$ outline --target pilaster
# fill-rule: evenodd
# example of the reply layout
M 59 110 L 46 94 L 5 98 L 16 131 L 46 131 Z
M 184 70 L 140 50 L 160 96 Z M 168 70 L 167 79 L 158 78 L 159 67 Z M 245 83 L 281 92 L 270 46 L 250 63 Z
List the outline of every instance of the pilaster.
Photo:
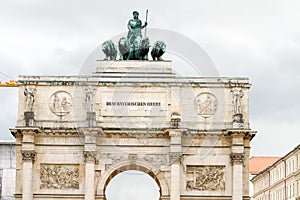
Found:
M 232 135 L 232 144 L 230 157 L 232 165 L 232 200 L 242 200 L 243 198 L 243 173 L 244 153 L 244 138 L 245 134 L 242 132 L 235 131 Z
M 25 200 L 32 200 L 33 198 L 33 165 L 36 159 L 35 142 L 35 135 L 38 131 L 38 129 L 36 128 L 21 128 L 23 129 L 18 129 L 19 134 L 22 135 L 22 143 L 20 152 L 22 157 L 22 199 Z
M 169 156 L 171 172 L 170 189 L 171 189 L 170 194 L 170 200 L 180 200 L 181 190 L 181 186 L 180 188 L 181 183 L 181 179 L 180 166 L 182 156 L 181 145 L 181 138 L 182 134 L 180 129 L 171 129 L 169 130 L 170 142 L 170 151 Z
M 83 128 L 85 129 L 80 129 L 84 137 L 84 149 L 83 156 L 85 164 L 85 200 L 94 200 L 95 198 L 95 164 L 98 164 L 98 161 L 96 157 L 96 139 L 99 129 L 91 128 Z

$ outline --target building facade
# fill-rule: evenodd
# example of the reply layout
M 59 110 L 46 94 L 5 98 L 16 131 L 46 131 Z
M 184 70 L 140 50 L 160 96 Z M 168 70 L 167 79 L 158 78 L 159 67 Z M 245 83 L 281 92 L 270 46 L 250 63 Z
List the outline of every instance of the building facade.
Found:
M 261 156 L 252 156 L 249 161 L 249 176 L 250 180 L 256 176 L 261 172 L 267 168 L 268 167 L 272 165 L 281 158 L 279 157 Z M 252 198 L 253 200 L 254 191 L 253 187 L 253 183 L 250 181 L 249 185 L 250 187 L 250 195 Z
M 254 192 L 253 199 L 258 200 L 296 200 L 300 199 L 300 145 L 280 159 L 271 166 L 266 169 L 253 178 L 252 178 L 251 182 L 253 183 L 254 188 Z
M 16 164 L 15 159 L 16 161 L 15 142 L 13 141 L 0 141 L 0 199 L 3 200 L 13 200 L 14 198 L 15 191 L 16 169 Z
M 97 61 L 95 74 L 84 76 L 19 76 L 19 109 L 17 126 L 10 130 L 16 139 L 16 156 L 17 170 L 16 199 L 30 200 L 35 199 L 83 199 L 87 200 L 106 199 L 105 190 L 111 179 L 119 173 L 128 170 L 138 170 L 149 174 L 156 182 L 160 189 L 160 199 L 182 200 L 186 199 L 249 200 L 249 163 L 250 141 L 256 133 L 250 129 L 248 117 L 248 94 L 250 87 L 248 78 L 233 78 L 177 77 L 173 71 L 171 61 Z

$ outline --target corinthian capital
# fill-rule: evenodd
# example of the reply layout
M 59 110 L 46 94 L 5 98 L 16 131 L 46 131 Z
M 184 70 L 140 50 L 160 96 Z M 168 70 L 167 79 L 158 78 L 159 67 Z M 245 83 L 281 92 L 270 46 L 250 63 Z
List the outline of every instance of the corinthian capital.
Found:
M 170 164 L 178 162 L 180 162 L 180 161 L 182 157 L 182 153 L 180 152 L 170 152 L 169 155 Z
M 98 164 L 98 160 L 96 158 L 96 152 L 86 151 L 83 152 L 84 157 L 84 161 L 85 163 L 90 162 L 95 162 L 93 163 Z
M 231 161 L 232 163 L 236 163 L 239 164 L 243 163 L 244 159 L 244 153 L 231 153 L 230 155 Z
M 22 150 L 21 152 L 22 156 L 22 160 L 25 161 L 30 161 L 34 162 L 35 161 L 35 157 L 36 153 L 34 150 Z

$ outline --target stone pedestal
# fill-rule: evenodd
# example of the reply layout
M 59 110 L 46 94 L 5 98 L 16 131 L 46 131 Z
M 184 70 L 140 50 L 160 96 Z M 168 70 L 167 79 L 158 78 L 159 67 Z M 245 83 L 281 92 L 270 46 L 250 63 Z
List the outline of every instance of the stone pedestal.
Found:
M 125 73 L 129 74 L 134 73 L 139 73 L 150 74 L 155 73 L 157 74 L 172 73 L 172 70 L 171 61 L 144 61 L 132 60 L 124 62 L 125 61 L 121 61 L 115 60 L 117 61 L 112 61 L 99 60 L 97 63 L 96 73 Z
M 243 114 L 234 114 L 233 119 L 233 128 L 242 128 L 244 127 Z
M 96 113 L 94 112 L 87 112 L 87 118 L 86 119 L 87 127 L 96 127 Z
M 25 113 L 24 111 L 24 116 L 25 126 L 34 126 L 34 112 L 32 111 L 26 111 Z

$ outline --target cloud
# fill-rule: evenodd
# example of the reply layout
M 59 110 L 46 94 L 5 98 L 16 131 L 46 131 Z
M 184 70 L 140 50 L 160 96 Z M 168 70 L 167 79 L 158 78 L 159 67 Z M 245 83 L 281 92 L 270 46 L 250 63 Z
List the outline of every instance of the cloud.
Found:
M 70 1 L 42 1 L 32 0 L 24 2 L 17 1 L 1 1 L 0 11 L 1 15 L 0 22 L 2 29 L 0 33 L 0 57 L 1 71 L 16 79 L 18 75 L 62 75 L 77 74 L 85 60 L 93 50 L 106 40 L 113 36 L 126 31 L 126 25 L 134 10 L 140 11 L 140 18 L 145 22 L 145 11 L 149 8 L 149 28 L 159 28 L 172 30 L 187 36 L 204 48 L 206 52 L 214 62 L 221 76 L 238 76 L 249 77 L 253 85 L 250 94 L 250 124 L 265 135 L 279 134 L 284 126 L 290 133 L 296 133 L 299 108 L 297 100 L 299 99 L 299 67 L 300 25 L 299 16 L 300 2 L 293 0 L 288 2 L 274 1 L 261 1 L 257 0 L 243 2 L 235 0 L 225 1 L 218 0 L 210 1 L 203 1 L 193 0 L 188 3 L 184 1 L 153 1 L 149 2 L 133 1 L 108 1 L 104 2 L 93 0 L 83 2 L 78 0 Z M 7 105 L 17 108 L 16 93 L 12 94 L 8 90 L 1 88 L 1 110 L 7 111 Z M 16 111 L 10 108 L 9 115 L 1 116 L 1 130 L 7 130 L 9 126 L 16 124 Z M 263 154 L 265 150 L 264 146 L 257 145 L 258 139 L 265 142 L 270 138 L 259 136 L 253 142 L 256 154 Z M 287 137 L 283 140 L 293 148 L 294 138 Z M 276 151 L 277 147 L 273 146 L 269 149 Z M 1 81 L 7 81 L 4 76 Z M 279 129 L 272 129 L 273 125 Z

